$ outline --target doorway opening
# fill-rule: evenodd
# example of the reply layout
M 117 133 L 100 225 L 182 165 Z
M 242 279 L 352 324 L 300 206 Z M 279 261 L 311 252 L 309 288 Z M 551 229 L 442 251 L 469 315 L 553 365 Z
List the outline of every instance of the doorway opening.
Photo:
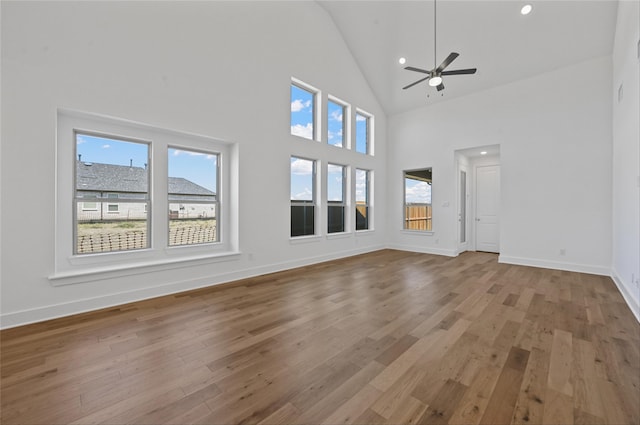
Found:
M 457 239 L 457 253 L 468 251 L 482 251 L 496 253 L 500 253 L 500 145 L 488 145 L 455 151 L 456 171 L 456 189 L 457 213 L 456 217 Z

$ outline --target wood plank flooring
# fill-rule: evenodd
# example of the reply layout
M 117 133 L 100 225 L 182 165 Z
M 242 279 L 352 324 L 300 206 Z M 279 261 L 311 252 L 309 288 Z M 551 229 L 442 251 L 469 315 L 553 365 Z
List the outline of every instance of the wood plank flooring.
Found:
M 465 253 L 456 258 L 385 250 L 373 253 L 94 312 L 1 331 L 1 419 L 3 424 L 365 424 L 640 424 L 640 326 L 608 277 L 499 264 L 495 254 Z

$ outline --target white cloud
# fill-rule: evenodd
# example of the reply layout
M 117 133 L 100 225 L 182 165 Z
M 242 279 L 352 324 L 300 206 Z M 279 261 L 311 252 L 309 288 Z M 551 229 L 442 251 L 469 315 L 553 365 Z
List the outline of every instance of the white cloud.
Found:
M 294 200 L 311 200 L 313 197 L 313 193 L 310 189 L 305 187 L 302 192 L 299 193 L 292 196 L 293 201 Z
M 291 173 L 297 175 L 311 175 L 313 171 L 313 161 L 298 158 L 291 162 Z
M 108 144 L 104 144 L 103 146 L 102 144 L 102 149 L 109 149 L 111 146 Z
M 181 150 L 179 149 L 174 149 L 173 154 L 173 156 L 179 156 L 184 154 L 186 155 L 200 157 L 204 157 L 208 160 L 212 160 L 215 162 L 217 158 L 217 155 L 198 152 Z
M 341 110 L 334 110 L 330 115 L 330 119 L 335 121 L 342 122 L 343 118 L 343 114 L 342 114 Z
M 300 136 L 309 139 L 313 139 L 313 127 L 312 123 L 308 123 L 304 126 L 300 124 L 292 125 L 291 128 L 291 134 L 294 135 Z
M 406 202 L 411 203 L 431 203 L 431 185 L 425 182 L 419 182 L 413 186 L 405 188 L 406 198 Z
M 299 112 L 303 110 L 304 109 L 309 108 L 311 104 L 311 100 L 308 100 L 304 102 L 299 99 L 297 99 L 292 102 L 291 103 L 291 112 Z
M 359 122 L 366 121 L 367 119 L 367 117 L 360 114 L 356 114 L 356 121 L 361 121 Z

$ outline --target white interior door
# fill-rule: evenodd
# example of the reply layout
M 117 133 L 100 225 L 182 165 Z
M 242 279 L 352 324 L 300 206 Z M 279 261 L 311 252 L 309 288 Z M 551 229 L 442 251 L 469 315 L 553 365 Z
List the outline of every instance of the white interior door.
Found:
M 490 252 L 499 253 L 499 217 L 500 195 L 500 165 L 492 165 L 490 166 L 478 166 L 476 169 L 476 240 L 476 250 Z

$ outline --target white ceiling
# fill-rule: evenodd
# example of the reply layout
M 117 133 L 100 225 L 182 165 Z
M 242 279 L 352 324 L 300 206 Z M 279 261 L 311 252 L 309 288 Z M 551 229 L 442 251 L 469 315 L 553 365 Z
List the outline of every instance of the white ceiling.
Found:
M 402 1 L 398 0 L 376 1 L 317 1 L 329 13 L 346 42 L 365 77 L 387 114 L 394 114 L 436 102 L 465 95 L 530 77 L 594 58 L 612 53 L 617 7 L 617 0 L 551 0 L 537 1 L 515 0 L 485 1 L 437 0 L 437 61 L 438 66 L 453 50 L 461 55 L 446 69 L 478 68 L 476 75 L 444 76 L 445 90 L 439 93 L 425 81 L 406 90 L 401 88 L 425 76 L 402 68 L 407 65 L 430 70 L 434 66 L 434 20 L 433 1 Z M 525 16 L 519 13 L 525 3 L 533 4 L 533 11 Z M 406 65 L 398 64 L 399 57 L 407 57 Z

